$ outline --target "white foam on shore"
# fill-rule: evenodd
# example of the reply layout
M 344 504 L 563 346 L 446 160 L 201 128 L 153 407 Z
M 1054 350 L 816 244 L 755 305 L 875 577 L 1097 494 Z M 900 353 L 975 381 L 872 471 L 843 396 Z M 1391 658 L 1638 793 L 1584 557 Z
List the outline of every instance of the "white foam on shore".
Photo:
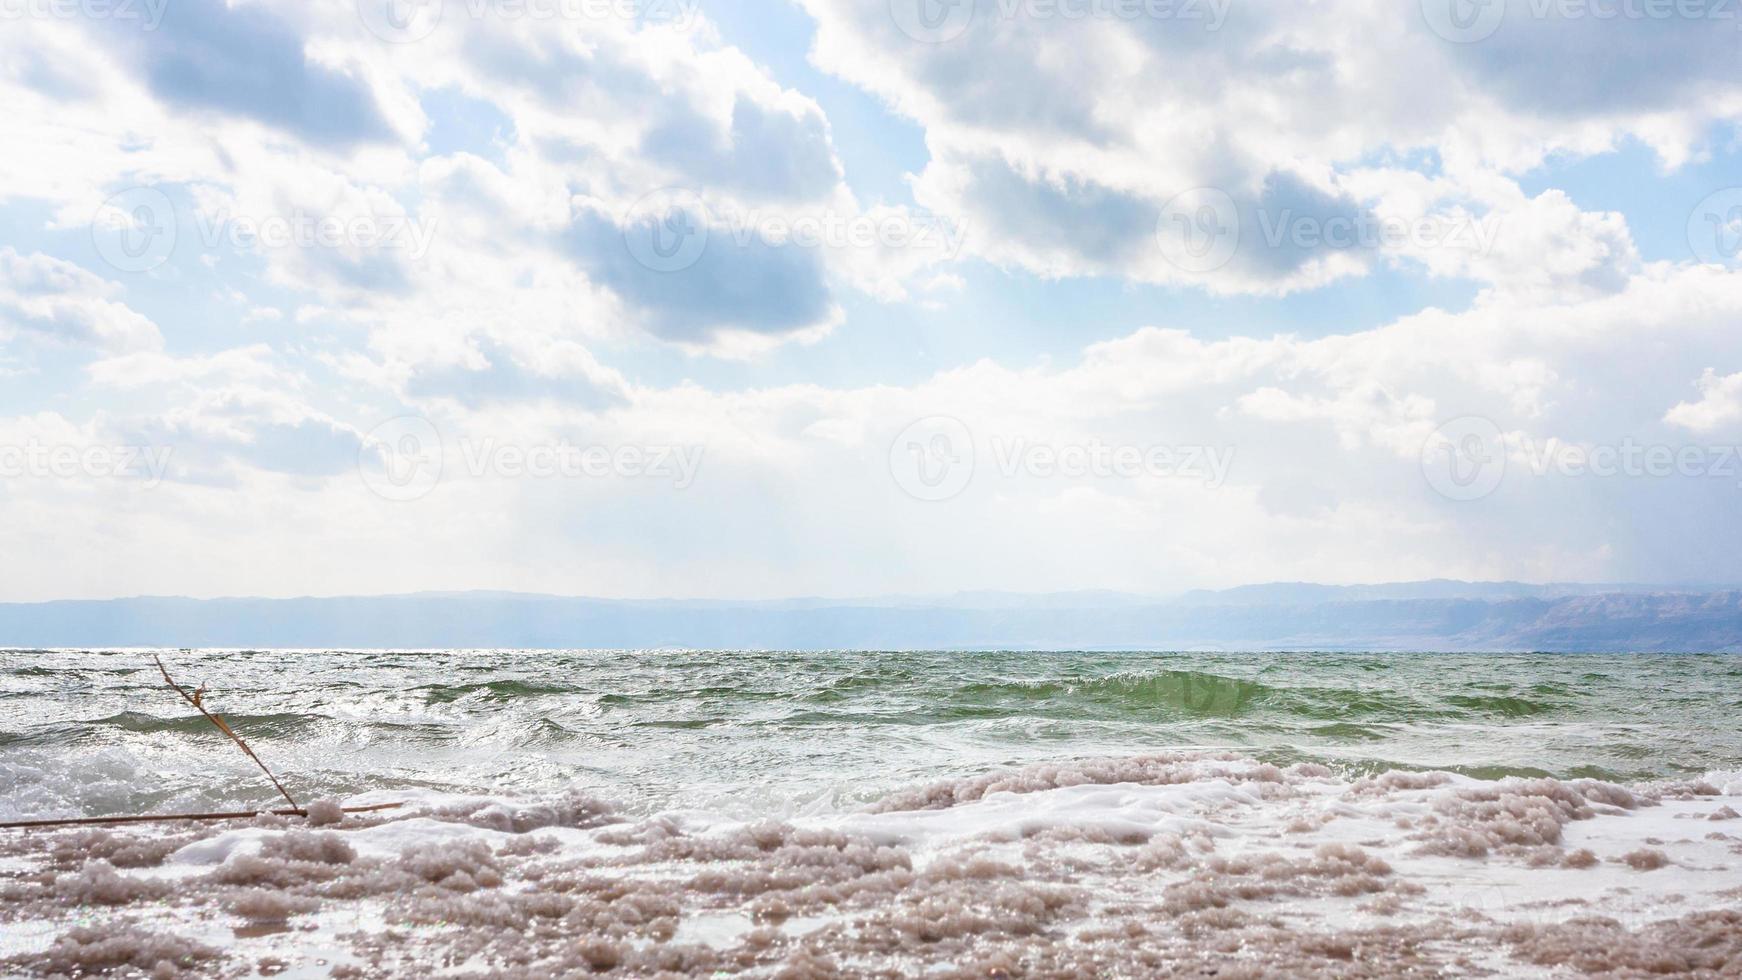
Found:
M 533 802 L 422 794 L 373 794 L 347 803 L 405 800 L 406 810 L 352 817 L 319 832 L 272 817 L 243 826 L 39 833 L 4 838 L 0 864 L 0 957 L 25 974 L 79 968 L 245 975 L 264 962 L 280 975 L 482 975 L 546 977 L 572 970 L 807 976 L 944 971 L 1046 976 L 1110 963 L 1133 975 L 1214 965 L 1220 977 L 1416 970 L 1531 976 L 1607 963 L 1620 970 L 1742 968 L 1742 774 L 1714 773 L 1703 781 L 1637 787 L 1545 779 L 1486 782 L 1448 774 L 1403 773 L 1352 781 L 1310 764 L 1286 770 L 1229 755 L 1179 754 L 1047 765 L 916 788 L 860 813 L 811 814 L 780 823 L 742 823 L 689 812 L 629 820 L 583 795 Z

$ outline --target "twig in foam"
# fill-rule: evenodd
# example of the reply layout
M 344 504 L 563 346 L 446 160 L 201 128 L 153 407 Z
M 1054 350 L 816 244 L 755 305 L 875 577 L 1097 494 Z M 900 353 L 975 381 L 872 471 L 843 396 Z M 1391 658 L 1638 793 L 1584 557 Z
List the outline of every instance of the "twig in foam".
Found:
M 251 748 L 221 717 L 206 710 L 202 703 L 206 689 L 203 685 L 191 693 L 172 679 L 158 654 L 153 653 L 153 657 L 166 683 L 238 746 L 263 772 L 294 810 L 302 810 L 301 805 L 296 802 L 278 779 L 259 758 Z
M 183 814 L 137 815 L 31 820 L 0 822 L 0 830 L 13 829 L 32 829 L 162 822 L 242 820 L 255 818 L 263 814 L 282 816 L 308 816 L 307 811 L 302 809 L 272 809 L 274 810 Z M 369 813 L 400 808 L 404 803 L 393 802 L 343 808 L 339 811 L 346 814 Z

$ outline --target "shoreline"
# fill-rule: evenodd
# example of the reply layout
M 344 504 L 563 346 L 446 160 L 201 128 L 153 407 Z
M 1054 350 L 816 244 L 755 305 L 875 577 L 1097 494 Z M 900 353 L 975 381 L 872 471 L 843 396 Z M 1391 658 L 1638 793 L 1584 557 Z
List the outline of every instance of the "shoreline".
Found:
M 1742 772 L 1630 788 L 1593 780 L 1511 779 L 1488 782 L 1441 773 L 1400 773 L 1349 779 L 1313 763 L 1283 768 L 1228 753 L 1166 753 L 1045 764 L 918 785 L 853 812 L 748 822 L 683 811 L 637 817 L 582 792 L 534 801 L 428 794 L 365 794 L 344 803 L 406 802 L 403 812 L 348 815 L 318 828 L 271 816 L 241 826 L 13 833 L 0 838 L 0 908 L 14 943 L 33 937 L 6 965 L 33 975 L 100 966 L 167 976 L 550 976 L 578 970 L 609 975 L 892 976 L 941 967 L 947 975 L 1056 976 L 1097 964 L 1118 976 L 1215 966 L 1219 976 L 1384 974 L 1407 967 L 1464 975 L 1551 975 L 1551 968 L 1640 970 L 1677 961 L 1689 969 L 1742 968 Z M 86 924 L 48 913 L 81 906 Z

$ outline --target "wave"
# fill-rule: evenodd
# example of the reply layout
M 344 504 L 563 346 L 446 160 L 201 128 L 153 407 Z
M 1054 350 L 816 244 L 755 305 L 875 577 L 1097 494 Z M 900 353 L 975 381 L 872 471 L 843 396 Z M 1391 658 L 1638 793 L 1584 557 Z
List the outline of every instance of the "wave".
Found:
M 426 704 L 432 705 L 452 703 L 474 697 L 487 701 L 510 701 L 521 698 L 569 695 L 580 693 L 580 689 L 571 685 L 505 679 L 466 684 L 428 684 L 410 688 L 412 692 L 421 693 Z
M 206 735 L 214 732 L 211 723 L 198 714 L 166 716 L 129 711 L 101 718 L 81 721 L 70 727 L 83 733 L 94 734 L 105 730 L 146 734 L 191 734 Z M 295 736 L 332 721 L 331 716 L 308 713 L 277 713 L 251 714 L 221 713 L 224 720 L 238 731 L 265 738 L 286 738 Z
M 1553 713 L 1561 708 L 1560 704 L 1513 696 L 1489 695 L 1450 695 L 1445 698 L 1445 702 L 1479 715 L 1489 715 L 1507 718 L 1522 718 Z

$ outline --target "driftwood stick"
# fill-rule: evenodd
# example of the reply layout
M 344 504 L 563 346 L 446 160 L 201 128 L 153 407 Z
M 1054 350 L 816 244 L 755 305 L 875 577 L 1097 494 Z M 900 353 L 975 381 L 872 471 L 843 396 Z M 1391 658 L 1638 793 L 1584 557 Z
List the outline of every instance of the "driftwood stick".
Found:
M 237 819 L 251 819 L 263 813 L 281 816 L 307 816 L 307 810 L 282 808 L 265 811 L 155 815 L 137 815 L 0 822 L 0 829 L 24 829 L 182 821 L 213 821 Z M 385 803 L 373 805 L 341 808 L 343 813 L 367 813 L 399 808 L 403 803 Z
M 243 739 L 233 731 L 221 717 L 206 710 L 202 703 L 205 690 L 204 685 L 191 693 L 173 681 L 159 655 L 154 653 L 153 658 L 159 668 L 166 684 L 176 691 L 181 697 L 234 742 L 263 772 L 293 809 L 301 813 L 301 807 Z

